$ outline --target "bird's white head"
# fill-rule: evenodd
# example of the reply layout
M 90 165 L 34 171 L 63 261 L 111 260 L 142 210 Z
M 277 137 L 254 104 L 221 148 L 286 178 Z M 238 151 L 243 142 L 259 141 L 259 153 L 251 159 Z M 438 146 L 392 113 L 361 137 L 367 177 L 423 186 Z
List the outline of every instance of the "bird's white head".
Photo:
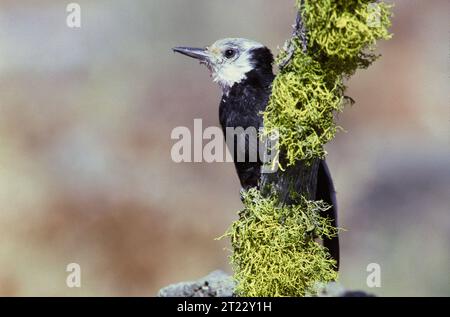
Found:
M 272 67 L 273 57 L 269 50 L 263 45 L 255 41 L 241 38 L 229 38 L 220 40 L 205 48 L 175 47 L 174 51 L 200 60 L 200 63 L 205 64 L 208 68 L 214 81 L 220 85 L 224 93 L 227 93 L 232 86 L 243 81 L 249 72 L 258 67 Z

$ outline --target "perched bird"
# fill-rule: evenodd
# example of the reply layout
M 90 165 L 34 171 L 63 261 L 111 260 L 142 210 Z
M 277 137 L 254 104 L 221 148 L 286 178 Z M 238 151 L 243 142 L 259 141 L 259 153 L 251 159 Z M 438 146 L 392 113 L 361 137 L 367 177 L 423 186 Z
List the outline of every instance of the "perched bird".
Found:
M 271 86 L 274 79 L 273 66 L 274 59 L 270 50 L 260 43 L 250 40 L 239 38 L 230 38 L 217 41 L 209 47 L 203 48 L 177 47 L 173 51 L 183 54 L 198 60 L 208 68 L 214 81 L 218 83 L 223 93 L 219 109 L 219 115 L 220 123 L 225 134 L 227 126 L 234 128 L 241 127 L 245 129 L 252 127 L 258 129 L 263 126 L 263 119 L 261 113 L 267 106 L 271 92 Z M 247 160 L 237 160 L 236 156 L 239 151 L 249 152 L 250 148 L 248 142 L 232 142 L 235 148 L 230 149 L 234 156 L 234 162 L 242 187 L 246 189 L 257 186 L 260 178 L 262 163 L 260 159 L 255 161 Z M 333 226 L 337 226 L 337 207 L 334 186 L 326 162 L 322 160 L 319 167 L 316 199 L 324 201 L 333 207 L 324 213 L 332 222 Z M 324 246 L 328 248 L 331 255 L 339 264 L 339 241 L 336 237 L 331 239 L 324 239 Z

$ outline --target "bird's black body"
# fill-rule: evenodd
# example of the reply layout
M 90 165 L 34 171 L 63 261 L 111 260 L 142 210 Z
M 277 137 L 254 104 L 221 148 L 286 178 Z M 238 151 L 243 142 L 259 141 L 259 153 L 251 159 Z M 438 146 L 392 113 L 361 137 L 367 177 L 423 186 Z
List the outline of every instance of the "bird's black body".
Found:
M 266 47 L 253 50 L 252 54 L 259 63 L 255 64 L 255 68 L 246 74 L 246 79 L 232 86 L 228 92 L 228 94 L 223 96 L 219 109 L 219 115 L 220 123 L 226 136 L 225 128 L 230 127 L 236 128 L 240 127 L 244 128 L 253 127 L 258 131 L 263 124 L 263 120 L 261 113 L 266 108 L 271 92 L 271 87 L 274 77 L 272 69 L 273 57 L 270 51 Z M 235 165 L 242 187 L 246 189 L 257 186 L 260 177 L 261 161 L 253 162 L 238 162 L 236 155 L 238 149 L 233 149 L 234 159 Z M 236 147 L 238 142 L 232 142 Z
M 268 103 L 271 92 L 271 86 L 275 76 L 272 70 L 273 57 L 270 51 L 266 48 L 259 48 L 252 51 L 255 64 L 255 68 L 246 74 L 246 79 L 239 83 L 234 84 L 228 92 L 228 94 L 223 96 L 219 109 L 219 115 L 220 123 L 226 136 L 225 128 L 230 127 L 241 127 L 245 129 L 249 127 L 254 127 L 258 130 L 263 124 L 263 119 L 261 114 L 265 109 Z M 337 208 L 335 192 L 330 173 L 326 163 L 323 159 L 319 166 L 317 187 L 316 194 L 316 200 L 322 200 L 333 207 L 323 214 L 332 221 L 332 225 L 336 227 L 337 223 Z M 252 162 L 238 162 L 235 155 L 234 159 L 236 170 L 242 186 L 245 189 L 258 186 L 261 170 L 262 161 Z M 324 246 L 328 248 L 331 255 L 339 264 L 339 243 L 338 236 L 334 238 L 324 240 Z M 233 153 L 238 152 L 234 148 Z
M 223 94 L 219 110 L 220 123 L 227 139 L 227 128 L 253 128 L 257 131 L 263 126 L 263 120 L 261 113 L 266 109 L 271 93 L 271 86 L 275 76 L 272 70 L 273 56 L 269 49 L 256 42 L 243 39 L 223 39 L 204 49 L 181 47 L 175 48 L 173 51 L 198 59 L 210 69 L 215 81 L 219 82 L 223 90 Z M 234 156 L 234 162 L 242 187 L 246 189 L 257 187 L 260 179 L 262 163 L 260 159 L 250 161 L 247 156 L 251 149 L 250 144 L 245 141 L 249 137 L 244 135 L 244 141 L 239 142 L 227 140 L 227 145 L 234 144 L 230 150 Z M 316 200 L 322 200 L 333 207 L 322 214 L 331 220 L 333 226 L 337 226 L 337 207 L 334 186 L 326 163 L 323 159 L 319 164 L 316 193 Z M 339 241 L 337 236 L 331 239 L 324 239 L 324 246 L 328 248 L 331 255 L 339 264 Z M 238 151 L 247 155 L 245 160 L 238 160 Z M 240 138 L 235 134 L 232 138 Z

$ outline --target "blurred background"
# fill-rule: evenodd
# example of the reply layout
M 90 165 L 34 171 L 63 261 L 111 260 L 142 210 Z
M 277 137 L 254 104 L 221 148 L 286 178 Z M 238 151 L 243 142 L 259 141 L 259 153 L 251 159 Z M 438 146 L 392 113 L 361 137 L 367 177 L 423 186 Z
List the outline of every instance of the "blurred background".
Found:
M 247 37 L 264 43 L 275 51 L 289 37 L 295 14 L 292 1 L 254 0 L 120 0 L 80 0 L 82 25 L 79 30 L 66 27 L 66 1 L 2 1 L 0 5 L 0 295 L 78 296 L 155 295 L 160 288 L 170 283 L 200 278 L 216 268 L 229 271 L 227 241 L 216 241 L 236 218 L 240 208 L 239 183 L 232 164 L 173 163 L 170 154 L 172 129 L 178 126 L 192 127 L 194 118 L 202 118 L 204 126 L 218 126 L 219 88 L 211 82 L 207 70 L 191 60 L 172 53 L 171 48 L 178 45 L 205 46 L 223 37 Z M 392 31 L 396 35 L 391 41 L 379 43 L 379 52 L 384 56 L 367 70 L 359 71 L 348 83 L 348 94 L 357 101 L 337 118 L 345 130 L 328 147 L 329 163 L 338 193 L 340 225 L 348 231 L 342 233 L 341 284 L 352 289 L 363 289 L 385 296 L 450 296 L 450 151 L 449 40 L 450 2 L 443 0 L 400 0 L 396 2 Z M 82 272 L 82 287 L 71 289 L 66 286 L 66 265 L 73 262 L 80 263 Z M 368 289 L 366 285 L 368 263 L 380 263 L 382 283 L 380 288 Z

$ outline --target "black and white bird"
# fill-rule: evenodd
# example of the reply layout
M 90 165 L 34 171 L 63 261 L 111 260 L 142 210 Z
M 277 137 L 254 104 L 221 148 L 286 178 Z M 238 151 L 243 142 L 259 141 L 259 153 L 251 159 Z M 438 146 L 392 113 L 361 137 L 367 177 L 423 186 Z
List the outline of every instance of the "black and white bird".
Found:
M 257 130 L 263 126 L 263 120 L 261 113 L 266 108 L 271 92 L 271 86 L 274 79 L 273 66 L 274 59 L 270 50 L 262 44 L 251 40 L 239 38 L 229 38 L 220 40 L 205 48 L 178 47 L 174 48 L 174 52 L 183 54 L 198 60 L 208 68 L 214 81 L 218 83 L 222 90 L 223 94 L 219 109 L 219 120 L 226 137 L 225 131 L 227 127 L 246 129 L 253 126 Z M 322 200 L 332 206 L 324 215 L 332 221 L 333 226 L 337 227 L 337 210 L 336 197 L 332 179 L 325 160 L 322 160 L 319 167 L 316 200 Z M 230 149 L 234 156 L 234 162 L 242 187 L 246 189 L 253 187 L 257 187 L 261 172 L 262 160 L 252 161 L 248 160 L 240 161 L 236 160 L 236 154 L 240 149 Z M 339 264 L 339 241 L 337 237 L 324 240 L 324 246 L 328 248 L 331 255 Z M 244 143 L 242 151 L 249 151 L 248 144 Z M 235 146 L 240 147 L 239 142 L 232 142 Z

